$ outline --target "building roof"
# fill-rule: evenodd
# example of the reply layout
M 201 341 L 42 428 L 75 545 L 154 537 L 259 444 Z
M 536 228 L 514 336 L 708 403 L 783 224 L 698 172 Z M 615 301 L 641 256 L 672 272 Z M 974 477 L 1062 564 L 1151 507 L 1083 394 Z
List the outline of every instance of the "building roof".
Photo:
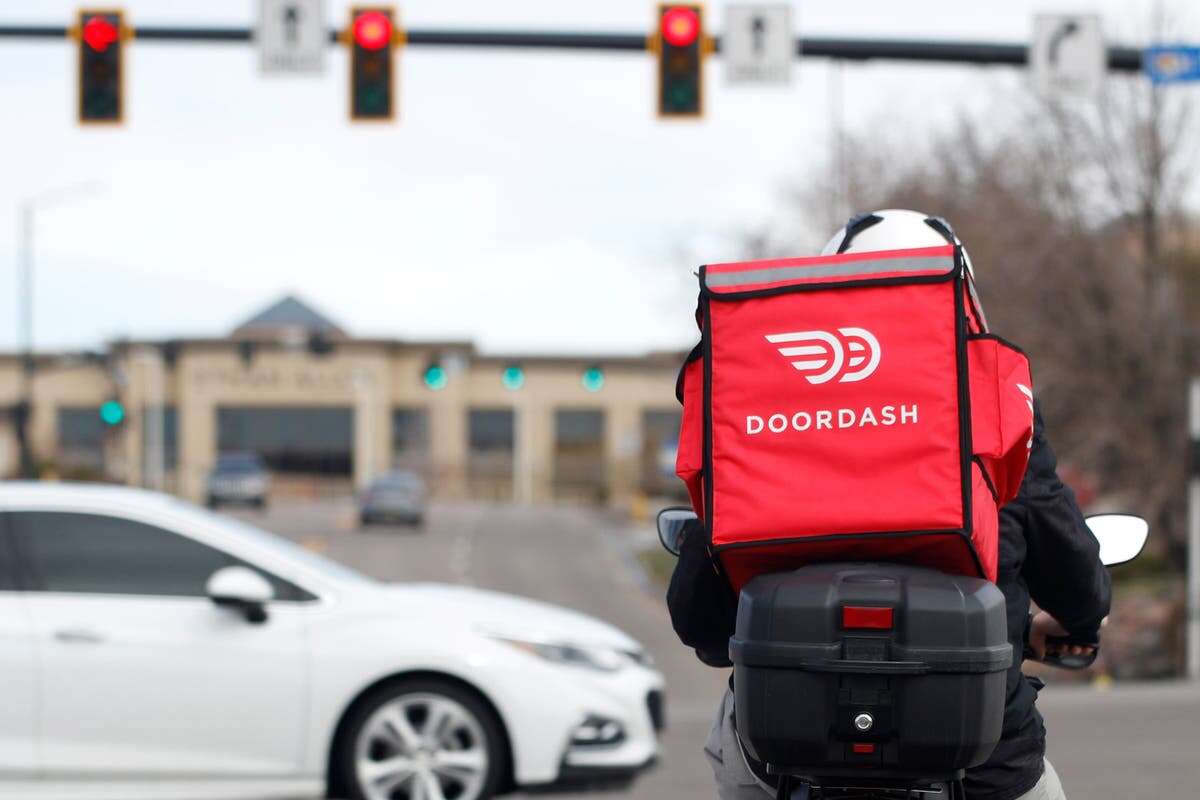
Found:
M 293 295 L 286 295 L 249 318 L 236 327 L 231 334 L 235 337 L 279 336 L 298 331 L 306 334 L 319 333 L 334 337 L 343 337 L 347 334 L 341 327 L 308 304 Z

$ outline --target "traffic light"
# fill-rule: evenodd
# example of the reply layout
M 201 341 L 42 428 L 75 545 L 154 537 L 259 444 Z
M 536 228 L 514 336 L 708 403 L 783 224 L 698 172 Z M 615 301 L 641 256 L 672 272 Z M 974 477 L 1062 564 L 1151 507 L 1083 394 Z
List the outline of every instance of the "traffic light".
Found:
M 350 115 L 352 120 L 381 121 L 391 120 L 395 117 L 393 45 L 395 38 L 394 21 L 394 9 L 390 7 L 356 7 L 351 10 L 350 37 L 351 58 L 350 81 Z
M 122 424 L 126 417 L 126 412 L 123 404 L 118 399 L 111 399 L 101 404 L 99 408 L 99 416 L 102 423 L 109 428 L 114 428 Z
M 525 382 L 525 374 L 522 366 L 518 364 L 511 364 L 506 367 L 502 373 L 501 378 L 502 385 L 507 389 L 514 391 L 522 388 Z
M 427 388 L 437 391 L 446 387 L 449 380 L 449 375 L 445 367 L 439 361 L 435 361 L 428 364 L 423 374 L 423 381 Z
M 590 392 L 598 392 L 603 388 L 605 380 L 604 372 L 600 366 L 592 366 L 584 370 L 581 381 L 584 389 Z
M 123 62 L 122 57 L 123 13 L 118 10 L 85 10 L 79 11 L 79 78 L 78 119 L 81 124 L 117 124 L 123 120 Z
M 700 116 L 703 111 L 703 60 L 707 53 L 703 22 L 703 7 L 698 4 L 661 4 L 659 14 L 656 47 L 659 59 L 658 69 L 659 115 L 666 118 Z

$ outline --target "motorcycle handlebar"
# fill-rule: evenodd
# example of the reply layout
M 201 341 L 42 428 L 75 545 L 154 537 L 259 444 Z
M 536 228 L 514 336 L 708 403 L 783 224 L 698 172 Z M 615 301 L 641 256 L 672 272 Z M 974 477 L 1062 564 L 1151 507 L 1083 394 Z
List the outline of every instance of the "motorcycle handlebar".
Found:
M 1053 667 L 1071 670 L 1079 670 L 1089 668 L 1098 657 L 1099 647 L 1098 643 L 1094 641 L 1084 641 L 1067 637 L 1049 636 L 1046 640 L 1047 652 L 1044 658 L 1039 659 L 1031 647 L 1026 646 L 1024 652 L 1025 659 L 1040 662 Z M 1052 652 L 1072 645 L 1080 645 L 1092 648 L 1088 653 L 1080 655 Z

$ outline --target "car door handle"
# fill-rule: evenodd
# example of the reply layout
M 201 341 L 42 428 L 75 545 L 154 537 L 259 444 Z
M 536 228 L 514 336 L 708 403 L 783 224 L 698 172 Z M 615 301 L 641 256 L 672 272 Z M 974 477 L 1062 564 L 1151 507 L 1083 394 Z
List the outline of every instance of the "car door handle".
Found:
M 93 631 L 82 629 L 67 629 L 54 632 L 54 639 L 62 643 L 79 644 L 99 644 L 104 641 L 104 637 Z

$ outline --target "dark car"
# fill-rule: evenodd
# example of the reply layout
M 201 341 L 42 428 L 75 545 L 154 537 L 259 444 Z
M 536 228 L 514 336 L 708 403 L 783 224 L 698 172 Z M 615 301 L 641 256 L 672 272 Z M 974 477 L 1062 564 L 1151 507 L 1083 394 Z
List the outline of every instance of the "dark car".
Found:
M 383 521 L 393 521 L 414 526 L 422 525 L 424 515 L 426 490 L 423 480 L 412 472 L 391 472 L 377 478 L 371 482 L 360 498 L 360 522 L 364 526 Z
M 265 507 L 270 484 L 270 477 L 263 459 L 257 453 L 229 453 L 219 455 L 216 462 L 207 479 L 207 505 L 214 508 L 220 505 L 233 503 L 250 505 L 259 508 Z

